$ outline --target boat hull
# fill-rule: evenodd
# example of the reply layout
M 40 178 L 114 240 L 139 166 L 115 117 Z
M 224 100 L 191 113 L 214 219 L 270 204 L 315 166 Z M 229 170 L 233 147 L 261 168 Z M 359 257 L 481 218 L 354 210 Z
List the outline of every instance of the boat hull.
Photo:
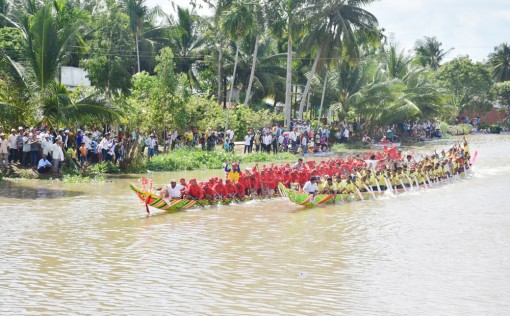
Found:
M 186 209 L 200 207 L 219 205 L 227 205 L 235 203 L 241 203 L 254 200 L 270 199 L 279 197 L 279 195 L 267 196 L 250 196 L 208 200 L 196 200 L 174 199 L 169 199 L 163 198 L 156 194 L 145 191 L 130 183 L 130 187 L 135 193 L 139 199 L 146 207 L 147 212 L 149 212 L 149 206 L 161 210 L 171 213 Z
M 299 192 L 295 190 L 287 188 L 280 182 L 278 186 L 281 195 L 287 198 L 292 202 L 299 205 L 307 207 L 311 207 L 319 205 L 325 205 L 345 202 L 365 200 L 366 199 L 372 199 L 374 196 L 369 192 L 360 192 L 360 194 L 318 194 L 314 196 L 303 192 Z M 384 191 L 375 191 L 374 194 L 376 198 L 384 194 Z

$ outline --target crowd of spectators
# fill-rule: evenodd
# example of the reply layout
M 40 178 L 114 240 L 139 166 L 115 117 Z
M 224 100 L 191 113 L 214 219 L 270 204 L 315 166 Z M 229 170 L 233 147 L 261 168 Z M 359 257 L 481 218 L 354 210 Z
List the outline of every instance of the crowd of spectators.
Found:
M 89 130 L 77 129 L 74 133 L 67 128 L 61 128 L 57 129 L 44 127 L 40 128 L 20 126 L 16 129 L 12 128 L 7 135 L 0 125 L 0 169 L 6 170 L 11 164 L 21 168 L 30 168 L 42 174 L 50 173 L 56 176 L 60 175 L 61 169 L 67 157 L 71 164 L 81 167 L 90 164 L 105 161 L 119 162 L 124 154 L 124 135 L 120 133 L 114 137 L 110 132 L 100 131 L 95 125 Z
M 384 126 L 376 130 L 373 137 L 363 134 L 363 124 L 335 121 L 328 125 L 324 124 L 313 127 L 310 121 L 298 119 L 291 121 L 290 128 L 286 129 L 279 124 L 267 125 L 260 129 L 249 128 L 245 135 L 236 135 L 233 129 L 218 131 L 210 129 L 201 132 L 193 126 L 181 134 L 176 129 L 161 132 L 133 131 L 126 135 L 120 130 L 112 133 L 103 128 L 101 130 L 94 126 L 89 129 L 77 129 L 72 131 L 68 128 L 25 128 L 21 126 L 16 129 L 11 129 L 8 136 L 0 125 L 0 168 L 6 169 L 9 164 L 15 164 L 19 167 L 32 168 L 43 173 L 52 172 L 58 175 L 66 156 L 79 167 L 105 161 L 119 162 L 124 158 L 126 142 L 138 143 L 140 151 L 149 159 L 162 152 L 166 153 L 177 148 L 198 147 L 205 151 L 212 151 L 219 147 L 228 152 L 234 151 L 236 146 L 235 139 L 242 146 L 241 151 L 246 154 L 263 152 L 267 153 L 290 152 L 298 154 L 304 154 L 328 152 L 333 144 L 351 142 L 354 135 L 367 144 L 380 143 L 395 143 L 407 138 L 411 141 L 421 141 L 440 136 L 441 123 L 432 121 L 404 122 L 398 125 Z

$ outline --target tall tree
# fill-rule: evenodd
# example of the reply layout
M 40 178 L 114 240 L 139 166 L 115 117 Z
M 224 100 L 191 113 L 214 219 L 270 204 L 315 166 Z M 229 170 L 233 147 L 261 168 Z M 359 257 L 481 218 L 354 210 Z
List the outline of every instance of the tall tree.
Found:
M 281 61 L 287 55 L 278 52 L 277 43 L 269 36 L 263 38 L 258 45 L 257 54 L 257 67 L 253 69 L 253 58 L 254 44 L 253 35 L 245 38 L 241 43 L 236 72 L 240 82 L 244 88 L 249 85 L 249 81 L 253 70 L 254 70 L 253 76 L 252 95 L 251 99 L 255 102 L 259 102 L 264 98 L 269 96 L 274 97 L 282 97 L 285 85 L 285 69 Z M 225 70 L 230 72 L 233 68 L 234 61 L 227 58 L 225 65 Z
M 341 52 L 342 56 L 351 62 L 355 62 L 359 57 L 358 45 L 355 34 L 357 32 L 367 35 L 367 38 L 374 39 L 379 37 L 379 31 L 377 27 L 378 22 L 375 16 L 361 7 L 373 1 L 374 0 L 336 0 L 318 1 L 310 1 L 308 6 L 303 9 L 303 14 L 308 15 L 308 20 L 312 23 L 310 30 L 303 40 L 302 49 L 306 52 L 314 52 L 315 56 L 300 103 L 299 112 L 299 117 L 302 118 L 303 109 L 309 92 L 315 71 L 322 66 L 330 59 L 333 52 Z
M 149 10 L 146 4 L 146 0 L 123 0 L 125 10 L 128 15 L 130 19 L 130 26 L 134 36 L 136 48 L 137 62 L 137 72 L 141 71 L 140 63 L 139 40 L 140 35 L 144 20 Z
M 130 54 L 125 52 L 132 52 L 132 34 L 129 25 L 130 20 L 126 13 L 121 10 L 118 3 L 108 0 L 103 5 L 96 9 L 94 23 L 96 31 L 88 42 L 89 46 L 88 51 L 85 58 L 81 61 L 81 65 L 88 71 L 91 84 L 104 94 L 108 98 L 121 94 L 128 94 L 131 86 L 131 80 L 133 71 L 137 66 L 137 60 Z
M 294 43 L 301 36 L 300 31 L 303 26 L 302 22 L 304 17 L 296 13 L 301 9 L 305 2 L 304 0 L 268 0 L 266 5 L 267 11 L 267 18 L 271 32 L 278 38 L 286 38 L 287 42 L 286 80 L 285 87 L 284 123 L 285 126 L 289 127 L 291 119 L 292 99 L 292 84 Z
M 93 96 L 89 96 L 75 102 L 69 98 L 67 89 L 60 83 L 56 81 L 60 67 L 65 61 L 71 51 L 71 47 L 80 43 L 80 29 L 82 13 L 80 9 L 69 6 L 66 0 L 46 0 L 42 3 L 36 0 L 27 0 L 15 10 L 7 18 L 9 22 L 22 32 L 24 40 L 23 45 L 24 63 L 18 63 L 9 58 L 10 64 L 29 95 L 30 102 L 39 119 L 54 124 L 64 121 L 68 122 L 73 118 L 83 115 L 112 118 L 114 111 L 110 108 L 106 107 Z
M 158 18 L 164 15 L 160 7 L 149 8 L 147 5 L 147 0 L 122 0 L 122 4 L 125 12 L 130 17 L 130 27 L 135 41 L 137 61 L 137 72 L 144 70 L 153 71 L 152 67 L 148 65 L 144 68 L 143 59 L 148 59 L 150 60 L 149 64 L 151 65 L 155 62 L 154 57 L 159 51 L 159 49 L 168 45 L 167 41 L 169 37 L 167 25 L 159 25 Z M 144 53 L 149 56 L 143 56 Z
M 255 72 L 257 60 L 257 54 L 259 46 L 260 36 L 264 31 L 263 28 L 263 18 L 262 14 L 263 10 L 260 8 L 258 3 L 254 3 L 251 7 L 252 7 L 254 19 L 253 29 L 250 31 L 255 33 L 254 48 L 250 75 L 244 103 L 244 106 L 247 106 L 251 96 L 252 87 L 255 76 Z
M 188 9 L 177 6 L 177 19 L 176 24 L 171 27 L 172 34 L 171 45 L 176 61 L 176 71 L 185 74 L 191 87 L 192 87 L 196 80 L 193 70 L 193 65 L 201 59 L 199 52 L 205 43 L 204 35 L 198 31 L 198 25 L 200 17 L 196 15 Z
M 436 76 L 439 85 L 447 90 L 450 95 L 450 102 L 459 109 L 478 104 L 483 104 L 490 100 L 493 83 L 490 72 L 486 64 L 478 63 L 474 63 L 469 57 L 458 57 L 446 63 L 436 72 Z
M 425 36 L 424 39 L 418 40 L 415 45 L 415 49 L 416 55 L 418 59 L 422 66 L 431 68 L 434 70 L 438 70 L 441 65 L 441 63 L 447 54 L 451 52 L 455 48 L 451 48 L 445 51 L 442 47 L 441 49 L 442 43 L 438 41 L 436 37 L 431 37 Z
M 224 73 L 223 72 L 223 49 L 224 33 L 222 27 L 222 21 L 223 13 L 229 8 L 233 1 L 234 0 L 203 0 L 209 7 L 214 10 L 213 20 L 213 28 L 217 35 L 216 42 L 218 49 L 217 77 L 217 102 L 220 103 L 223 99 L 223 91 L 222 89 Z M 196 0 L 191 0 L 192 5 L 196 5 Z
M 235 42 L 236 50 L 234 67 L 228 101 L 230 106 L 231 103 L 236 75 L 236 70 L 239 54 L 240 40 L 248 34 L 254 23 L 254 18 L 250 6 L 252 5 L 247 3 L 243 0 L 238 0 L 233 2 L 229 9 L 225 13 L 222 23 L 222 27 L 225 33 L 229 35 L 231 39 Z M 228 107 L 227 110 L 226 130 L 228 127 Z
M 493 78 L 497 82 L 502 82 L 510 80 L 510 47 L 507 43 L 503 43 L 496 47 L 495 46 L 494 52 L 489 55 L 489 61 L 491 68 Z

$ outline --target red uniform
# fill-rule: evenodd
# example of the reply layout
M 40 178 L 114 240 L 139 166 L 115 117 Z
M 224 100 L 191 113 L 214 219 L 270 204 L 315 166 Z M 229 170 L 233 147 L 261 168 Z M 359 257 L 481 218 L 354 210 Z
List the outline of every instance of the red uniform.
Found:
M 203 191 L 198 184 L 195 183 L 193 184 L 190 183 L 188 186 L 188 194 L 194 199 L 202 199 L 204 198 L 204 194 Z
M 245 196 L 245 188 L 240 182 L 236 182 L 238 183 L 235 183 L 235 187 L 237 192 L 237 196 L 241 197 Z
M 214 191 L 210 183 L 206 183 L 202 188 L 203 193 L 205 198 L 208 199 L 214 198 L 217 194 L 215 190 Z
M 216 191 L 217 194 L 220 195 L 225 198 L 227 197 L 227 192 L 226 188 L 222 182 L 219 182 L 214 185 L 213 190 Z
M 228 196 L 232 196 L 237 194 L 237 191 L 235 186 L 228 180 L 227 181 L 225 187 L 226 191 Z M 237 183 L 241 183 L 240 181 Z

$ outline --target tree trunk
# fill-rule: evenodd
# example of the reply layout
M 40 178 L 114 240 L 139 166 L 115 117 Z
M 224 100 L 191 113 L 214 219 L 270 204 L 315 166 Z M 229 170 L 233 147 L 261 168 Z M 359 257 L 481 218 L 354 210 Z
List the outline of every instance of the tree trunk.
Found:
M 258 45 L 259 47 L 258 41 L 259 43 L 259 34 L 257 34 L 255 40 L 255 45 L 253 55 L 251 71 L 250 75 L 249 82 L 244 103 L 244 106 L 248 106 L 248 103 L 251 97 L 251 93 L 253 81 L 254 81 L 255 71 L 257 59 Z
M 291 97 L 292 81 L 292 37 L 289 31 L 288 38 L 287 60 L 286 79 L 286 91 L 285 96 L 284 119 L 284 126 L 290 127 L 291 117 L 291 109 L 292 101 Z M 290 16 L 289 18 L 289 29 L 290 27 Z
M 322 52 L 322 45 L 321 45 L 318 50 L 311 70 L 303 93 L 301 97 L 300 105 L 299 110 L 299 118 L 302 119 L 304 107 L 305 104 L 307 99 L 307 96 L 309 92 L 313 78 L 314 77 L 318 62 Z
M 141 70 L 140 65 L 140 61 L 139 46 L 139 42 L 138 27 L 135 34 L 136 49 L 137 57 L 137 66 L 138 72 L 139 74 Z
M 319 122 L 320 122 L 322 114 L 323 106 L 325 95 L 327 83 L 328 72 L 328 68 L 326 68 L 326 72 L 325 74 L 323 88 L 322 92 L 321 101 L 320 105 L 318 118 Z
M 239 46 L 240 42 L 236 43 L 236 51 L 234 67 L 232 81 L 230 90 L 229 97 L 227 105 L 227 113 L 225 130 L 228 130 L 229 110 L 229 108 L 231 105 L 233 93 L 234 84 L 235 80 L 236 71 L 238 60 Z
M 218 84 L 217 101 L 220 105 L 222 101 L 222 86 L 223 68 L 222 61 L 223 63 L 222 57 L 223 59 L 222 42 L 222 33 L 220 30 L 219 34 L 219 38 L 218 59 L 218 79 L 217 77 Z

